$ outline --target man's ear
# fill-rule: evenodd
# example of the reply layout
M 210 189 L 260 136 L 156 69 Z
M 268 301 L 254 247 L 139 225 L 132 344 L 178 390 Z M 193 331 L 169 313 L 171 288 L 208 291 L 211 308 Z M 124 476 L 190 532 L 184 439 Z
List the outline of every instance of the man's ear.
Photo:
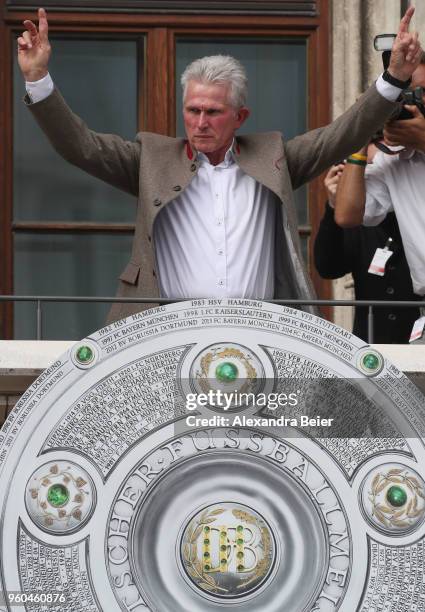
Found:
M 242 107 L 237 110 L 236 124 L 236 128 L 238 128 L 246 121 L 250 114 L 250 110 L 246 107 Z

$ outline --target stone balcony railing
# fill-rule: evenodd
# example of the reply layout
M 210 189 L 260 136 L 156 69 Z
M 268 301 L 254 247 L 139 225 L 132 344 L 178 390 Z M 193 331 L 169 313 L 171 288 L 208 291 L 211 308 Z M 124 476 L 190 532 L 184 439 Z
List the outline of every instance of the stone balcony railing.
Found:
M 41 373 L 45 369 L 73 345 L 75 341 L 0 341 L 0 426 L 4 421 L 7 415 L 18 400 L 20 396 Z M 425 394 L 425 345 L 372 345 L 394 364 L 397 368 L 405 373 Z

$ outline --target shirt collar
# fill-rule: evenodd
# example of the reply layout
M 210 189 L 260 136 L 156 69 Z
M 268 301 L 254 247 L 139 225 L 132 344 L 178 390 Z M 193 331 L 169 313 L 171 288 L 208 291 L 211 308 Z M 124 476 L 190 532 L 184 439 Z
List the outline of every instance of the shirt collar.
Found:
M 226 152 L 224 160 L 216 167 L 222 167 L 227 168 L 235 163 L 235 148 L 237 145 L 235 139 L 233 139 L 232 143 Z M 196 156 L 199 161 L 210 164 L 208 157 L 204 153 L 196 151 Z

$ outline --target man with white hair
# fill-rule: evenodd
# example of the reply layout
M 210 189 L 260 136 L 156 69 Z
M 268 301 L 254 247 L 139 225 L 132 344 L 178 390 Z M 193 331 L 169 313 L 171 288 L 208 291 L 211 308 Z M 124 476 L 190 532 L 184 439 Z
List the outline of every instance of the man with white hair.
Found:
M 135 142 L 127 142 L 117 136 L 94 133 L 71 111 L 55 88 L 47 69 L 50 52 L 47 18 L 44 9 L 39 9 L 39 29 L 30 21 L 24 21 L 26 30 L 18 40 L 18 61 L 26 82 L 29 108 L 55 148 L 64 158 L 100 179 L 137 196 L 139 203 L 131 258 L 120 277 L 119 295 L 133 297 L 193 298 L 197 297 L 280 298 L 311 299 L 314 295 L 300 252 L 297 223 L 292 191 L 365 143 L 369 138 L 395 110 L 397 97 L 416 66 L 421 50 L 417 34 L 408 34 L 408 26 L 414 9 L 410 8 L 401 22 L 388 73 L 383 75 L 350 110 L 329 126 L 312 131 L 285 143 L 279 132 L 236 137 L 236 132 L 250 114 L 246 106 L 247 80 L 243 66 L 233 58 L 225 56 L 206 57 L 193 62 L 183 73 L 183 113 L 187 139 L 177 139 L 149 133 L 138 133 Z M 113 306 L 109 321 L 121 318 L 143 308 L 137 304 Z

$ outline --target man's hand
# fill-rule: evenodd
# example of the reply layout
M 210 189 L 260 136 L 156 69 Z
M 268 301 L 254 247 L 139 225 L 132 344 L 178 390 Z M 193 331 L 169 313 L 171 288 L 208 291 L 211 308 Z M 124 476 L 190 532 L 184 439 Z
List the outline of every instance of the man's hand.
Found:
M 422 49 L 418 39 L 418 33 L 409 33 L 408 30 L 411 19 L 414 13 L 414 7 L 409 7 L 400 23 L 398 34 L 393 44 L 390 62 L 388 70 L 393 77 L 401 81 L 407 81 L 410 77 L 420 62 Z
M 393 121 L 385 125 L 384 132 L 385 144 L 392 146 L 402 146 L 420 151 L 425 152 L 425 118 L 416 105 L 406 105 L 405 108 L 413 115 L 412 119 Z
M 26 81 L 36 81 L 47 75 L 48 71 L 48 63 L 51 51 L 48 35 L 48 24 L 45 10 L 41 8 L 38 11 L 38 20 L 39 18 L 38 31 L 35 24 L 31 21 L 27 20 L 23 22 L 26 29 L 18 40 L 18 62 L 21 70 Z
M 344 164 L 340 164 L 332 166 L 328 172 L 324 180 L 324 185 L 327 192 L 328 199 L 330 204 L 332 208 L 334 208 L 337 188 L 340 177 L 344 169 Z

